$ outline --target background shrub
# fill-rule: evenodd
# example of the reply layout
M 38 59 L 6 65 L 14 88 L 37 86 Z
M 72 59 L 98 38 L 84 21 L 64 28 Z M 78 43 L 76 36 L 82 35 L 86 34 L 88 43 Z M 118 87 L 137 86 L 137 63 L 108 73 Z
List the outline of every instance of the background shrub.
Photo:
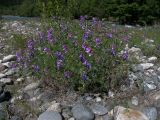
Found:
M 95 16 L 101 18 L 106 18 L 107 20 L 118 21 L 123 24 L 141 24 L 143 25 L 148 24 L 152 24 L 155 22 L 159 22 L 160 18 L 160 1 L 158 0 L 106 0 L 1 0 L 0 9 L 0 14 L 8 14 L 26 16 L 39 16 L 42 14 L 46 17 L 59 16 L 64 17 L 75 18 L 79 18 L 80 14 L 81 15 Z

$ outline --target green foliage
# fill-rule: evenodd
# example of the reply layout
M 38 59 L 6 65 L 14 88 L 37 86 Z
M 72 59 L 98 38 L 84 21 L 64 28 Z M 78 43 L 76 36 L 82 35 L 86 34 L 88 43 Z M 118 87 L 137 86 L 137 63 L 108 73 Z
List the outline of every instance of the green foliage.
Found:
M 114 21 L 118 21 L 123 24 L 141 24 L 143 25 L 148 24 L 152 24 L 155 22 L 159 21 L 160 17 L 160 1 L 158 0 L 137 0 L 133 1 L 127 0 L 20 0 L 16 0 L 6 1 L 2 0 L 2 4 L 0 6 L 0 10 L 1 8 L 0 14 L 9 14 L 25 16 L 39 16 L 41 15 L 47 17 L 57 16 L 73 18 L 79 18 L 80 15 L 97 16 L 95 17 L 104 18 Z
M 18 10 L 19 11 L 19 15 L 22 16 L 31 16 L 29 17 L 34 16 L 39 16 L 39 12 L 36 5 L 35 1 L 31 0 L 24 0 Z
M 83 92 L 89 91 L 94 92 L 105 92 L 109 89 L 117 88 L 123 83 L 127 76 L 128 66 L 127 62 L 123 59 L 122 55 L 117 54 L 125 47 L 125 43 L 118 39 L 110 37 L 106 37 L 106 33 L 101 32 L 106 30 L 102 26 L 101 22 L 95 20 L 91 22 L 81 21 L 81 24 L 76 22 L 70 21 L 57 21 L 55 20 L 50 23 L 51 26 L 43 31 L 37 39 L 27 41 L 27 45 L 28 47 L 21 52 L 23 58 L 20 62 L 22 66 L 22 69 L 28 70 L 36 76 L 45 79 L 43 80 L 53 87 L 60 87 L 64 86 L 63 89 L 67 86 L 71 86 L 68 88 L 73 88 L 76 90 Z M 97 38 L 101 41 L 96 42 Z

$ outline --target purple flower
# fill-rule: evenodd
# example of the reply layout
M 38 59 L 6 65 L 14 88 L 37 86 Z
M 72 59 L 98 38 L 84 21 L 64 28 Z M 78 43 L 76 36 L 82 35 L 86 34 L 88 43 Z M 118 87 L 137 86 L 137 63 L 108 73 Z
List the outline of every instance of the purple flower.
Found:
M 17 64 L 15 63 L 11 63 L 11 68 L 13 68 L 13 69 L 17 67 Z
M 128 52 L 126 51 L 124 51 L 122 55 L 122 57 L 124 60 L 128 60 Z
M 63 62 L 62 60 L 57 60 L 56 62 L 56 66 L 57 70 L 60 70 L 61 66 L 62 68 Z
M 81 55 L 79 56 L 81 61 L 83 65 L 85 65 L 88 70 L 91 68 L 91 64 L 87 62 L 88 61 L 84 58 L 83 54 L 79 54 Z
M 27 45 L 28 49 L 33 50 L 34 48 L 34 41 L 33 40 L 29 40 L 27 43 Z
M 55 57 L 56 55 L 57 59 L 62 60 L 64 59 L 64 57 L 62 53 L 58 51 L 55 53 Z
M 91 69 L 91 64 L 87 62 L 86 65 L 86 67 L 88 70 Z
M 93 17 L 92 20 L 92 24 L 93 26 L 97 24 L 97 18 Z
M 72 33 L 68 33 L 68 38 L 71 39 L 72 37 Z
M 70 78 L 71 74 L 69 71 L 65 71 L 64 74 L 65 79 L 66 78 Z
M 47 33 L 47 38 L 49 42 L 53 42 L 53 34 L 52 36 L 53 29 L 50 29 L 47 31 L 48 35 Z
M 89 54 L 90 57 L 91 55 L 92 49 L 90 47 L 86 47 L 85 52 Z
M 85 51 L 85 52 L 89 54 L 90 57 L 92 54 L 92 50 L 89 46 L 88 48 L 87 45 L 83 43 L 82 46 L 82 47 Z
M 62 45 L 63 50 L 66 54 L 68 51 L 68 49 L 66 45 Z
M 43 50 L 43 52 L 49 54 L 50 53 L 50 49 L 45 47 Z
M 101 42 L 100 38 L 96 38 L 96 45 L 99 45 Z
M 39 72 L 40 70 L 39 66 L 37 65 L 32 65 L 33 68 L 35 72 Z
M 86 41 L 88 39 L 89 35 L 89 31 L 85 31 L 84 35 L 83 36 L 83 41 Z
M 80 16 L 80 22 L 84 22 L 85 20 L 85 16 Z
M 86 60 L 83 55 L 82 52 L 79 57 L 80 57 L 81 62 L 84 63 Z
M 108 33 L 107 36 L 109 38 L 113 38 L 113 37 L 112 33 Z
M 23 58 L 20 52 L 16 52 L 16 56 L 17 62 L 20 62 L 22 59 Z
M 83 43 L 82 46 L 83 49 L 85 50 L 87 46 L 85 46 L 87 45 Z
M 82 73 L 82 80 L 85 80 L 83 81 L 87 80 L 87 76 L 86 73 Z

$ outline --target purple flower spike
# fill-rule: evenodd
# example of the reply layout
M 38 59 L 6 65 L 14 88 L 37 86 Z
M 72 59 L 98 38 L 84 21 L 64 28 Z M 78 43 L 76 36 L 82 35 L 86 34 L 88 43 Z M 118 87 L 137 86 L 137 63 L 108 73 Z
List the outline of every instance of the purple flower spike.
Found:
M 89 54 L 90 57 L 92 54 L 92 50 L 89 46 L 88 48 L 87 45 L 83 43 L 82 46 L 82 47 L 85 51 L 85 52 Z
M 84 54 L 80 54 L 80 56 L 79 56 L 82 63 L 84 63 L 86 60 L 83 55 Z
M 89 31 L 86 31 L 83 36 L 83 41 L 86 41 L 88 39 L 89 35 Z
M 39 72 L 40 70 L 39 66 L 37 65 L 32 65 L 33 68 L 35 72 Z
M 20 52 L 16 52 L 17 63 L 18 62 L 20 62 L 22 60 L 22 56 Z
M 85 16 L 80 16 L 80 22 L 84 22 L 85 20 Z
M 86 51 L 85 49 L 86 53 L 91 53 L 92 49 L 90 47 L 86 47 Z
M 49 54 L 50 53 L 50 49 L 48 48 L 44 48 L 43 52 Z
M 71 74 L 69 71 L 65 71 L 64 74 L 65 79 L 66 78 L 70 78 Z
M 33 50 L 34 48 L 34 41 L 33 40 L 29 40 L 27 43 L 27 45 L 28 49 Z
M 82 46 L 83 49 L 85 50 L 87 46 L 85 46 L 87 45 L 83 43 Z
M 98 46 L 101 42 L 100 38 L 96 38 L 96 45 Z
M 86 73 L 82 73 L 82 80 L 85 80 L 83 81 L 87 80 L 87 76 Z
M 64 52 L 67 53 L 68 51 L 68 49 L 66 45 L 63 45 L 62 47 Z
M 62 62 L 64 61 L 60 60 L 57 60 L 56 63 L 57 70 L 60 70 L 61 66 L 62 68 L 63 63 Z
M 122 53 L 122 57 L 124 60 L 128 60 L 128 52 L 126 51 L 124 51 L 123 55 Z
M 53 29 L 50 29 L 47 31 L 48 35 L 47 33 L 47 38 L 49 42 L 53 42 L 53 34 L 52 36 Z
M 72 33 L 68 33 L 68 38 L 71 39 L 72 37 Z
M 58 58 L 56 59 L 63 60 L 64 58 L 64 57 L 61 52 L 57 51 L 55 54 L 55 56 Z
M 93 17 L 92 20 L 92 25 L 96 25 L 97 23 L 97 18 Z
M 113 38 L 113 37 L 112 33 L 108 33 L 107 36 L 107 38 Z
M 88 70 L 91 69 L 91 64 L 87 62 L 86 65 L 86 67 Z

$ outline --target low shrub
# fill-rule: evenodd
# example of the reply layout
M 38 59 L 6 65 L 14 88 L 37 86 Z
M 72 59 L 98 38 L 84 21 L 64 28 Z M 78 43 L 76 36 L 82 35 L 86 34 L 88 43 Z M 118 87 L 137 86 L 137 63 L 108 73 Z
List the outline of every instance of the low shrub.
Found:
M 127 77 L 128 67 L 127 61 L 128 57 L 128 52 L 124 50 L 124 48 L 128 41 L 118 39 L 114 33 L 114 31 L 106 30 L 103 26 L 102 22 L 95 18 L 90 22 L 85 20 L 85 16 L 81 16 L 80 22 L 75 21 L 61 20 L 56 21 L 55 18 L 50 24 L 50 26 L 45 29 L 41 32 L 39 32 L 39 36 L 36 37 L 27 41 L 26 49 L 17 52 L 17 60 L 23 71 L 27 71 L 40 78 L 44 80 L 44 82 L 53 87 L 58 88 L 62 87 L 65 89 L 69 87 L 82 92 L 105 92 L 111 89 L 117 88 L 124 83 Z M 120 53 L 123 49 L 123 51 L 120 55 Z

